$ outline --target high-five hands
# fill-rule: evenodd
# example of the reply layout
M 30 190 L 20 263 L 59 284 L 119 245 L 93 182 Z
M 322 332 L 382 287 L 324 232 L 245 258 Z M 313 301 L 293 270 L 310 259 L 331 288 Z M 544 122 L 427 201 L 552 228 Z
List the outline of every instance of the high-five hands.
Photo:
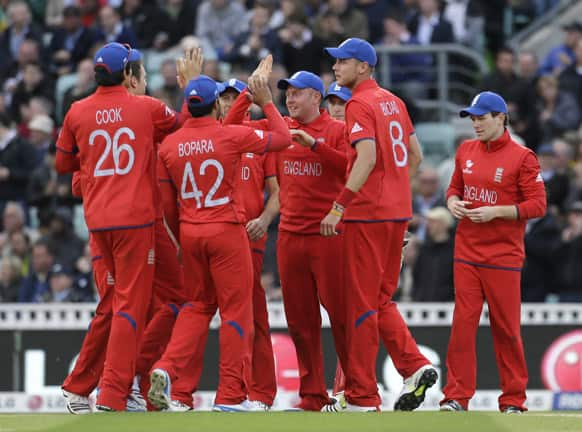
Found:
M 184 55 L 185 56 L 176 60 L 177 74 L 177 83 L 183 90 L 189 81 L 196 78 L 201 74 L 203 62 L 203 57 L 202 48 L 197 47 L 185 51 Z

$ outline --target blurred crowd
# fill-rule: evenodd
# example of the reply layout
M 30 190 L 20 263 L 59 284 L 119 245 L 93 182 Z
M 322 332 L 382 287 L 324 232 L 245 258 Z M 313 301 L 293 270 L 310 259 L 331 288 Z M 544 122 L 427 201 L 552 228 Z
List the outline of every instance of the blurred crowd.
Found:
M 516 52 L 506 47 L 508 39 L 557 4 L 558 0 L 76 0 L 0 0 L 0 302 L 94 301 L 96 296 L 91 275 L 91 259 L 86 243 L 86 234 L 78 226 L 80 202 L 71 195 L 71 177 L 57 174 L 54 167 L 55 141 L 60 123 L 72 103 L 94 92 L 92 55 L 105 42 L 125 42 L 145 52 L 150 94 L 179 109 L 183 97 L 176 81 L 175 57 L 185 48 L 196 44 L 204 49 L 204 73 L 220 81 L 233 77 L 245 80 L 260 59 L 270 53 L 274 56 L 273 81 L 304 69 L 321 75 L 327 85 L 332 81 L 331 60 L 322 54 L 323 46 L 334 46 L 349 36 L 365 38 L 377 45 L 425 45 L 457 42 L 493 59 L 491 72 L 480 79 L 479 87 L 500 93 L 509 103 L 511 127 L 515 137 L 538 153 L 547 187 L 550 211 L 544 218 L 529 222 L 526 237 L 527 261 L 523 276 L 523 296 L 526 301 L 582 300 L 582 246 L 582 23 L 574 21 L 563 27 L 563 42 L 540 60 L 533 52 Z M 413 234 L 403 268 L 401 300 L 452 301 L 452 258 L 454 222 L 444 208 L 444 195 L 455 160 L 449 158 L 435 166 L 426 164 L 415 179 Z M 278 297 L 278 280 L 274 250 L 277 227 L 272 225 L 263 279 L 272 300 Z M 391 58 L 391 64 L 421 66 L 431 59 L 422 54 L 402 54 Z M 423 81 L 422 76 L 392 71 L 392 82 Z M 275 93 L 280 109 L 285 111 L 281 93 Z M 460 134 L 457 143 L 471 136 Z

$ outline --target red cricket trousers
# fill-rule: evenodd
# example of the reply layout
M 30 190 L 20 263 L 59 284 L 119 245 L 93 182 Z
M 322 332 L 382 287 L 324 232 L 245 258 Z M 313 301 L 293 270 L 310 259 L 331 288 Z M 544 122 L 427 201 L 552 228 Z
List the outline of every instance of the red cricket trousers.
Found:
M 525 410 L 526 390 L 528 375 L 520 329 L 521 306 L 520 287 L 521 272 L 502 269 L 483 267 L 455 261 L 454 266 L 455 306 L 451 333 L 446 361 L 447 371 L 447 383 L 443 391 L 444 397 L 443 402 L 452 399 L 458 401 L 466 410 L 476 388 L 476 334 L 484 301 L 487 301 L 497 364 L 500 376 L 502 393 L 499 399 L 499 410 L 511 405 Z
M 221 323 L 219 342 L 220 350 L 219 381 L 215 403 L 220 404 L 237 404 L 246 399 L 245 366 L 250 365 L 251 346 L 253 338 L 252 299 L 252 265 L 249 244 L 246 232 L 242 225 L 226 223 L 210 223 L 206 224 L 181 224 L 180 236 L 185 280 L 194 288 L 193 301 L 185 304 L 180 312 L 172 333 L 171 339 L 161 359 L 153 367 L 166 370 L 174 381 L 189 372 L 189 368 L 207 334 L 209 323 L 218 307 L 220 313 Z
M 340 358 L 346 374 L 346 398 L 350 403 L 361 406 L 379 406 L 381 402 L 378 392 L 376 374 L 376 363 L 380 336 L 397 370 L 406 379 L 421 367 L 430 363 L 420 352 L 406 324 L 392 299 L 397 286 L 400 271 L 401 253 L 407 222 L 348 223 L 344 230 L 343 247 L 345 259 L 342 267 L 347 310 L 347 320 L 346 330 L 349 359 L 347 364 Z
M 324 237 L 317 235 L 304 235 L 281 231 L 279 235 L 277 247 L 278 263 L 285 311 L 289 333 L 295 345 L 300 374 L 300 393 L 301 401 L 298 407 L 307 410 L 318 411 L 330 401 L 325 382 L 321 337 L 321 326 L 320 303 L 326 308 L 330 318 L 335 346 L 342 365 L 347 363 L 344 297 L 341 288 L 341 280 L 342 236 Z
M 153 226 L 132 229 L 104 231 L 92 233 L 103 258 L 106 267 L 116 281 L 113 290 L 111 326 L 106 352 L 105 363 L 97 403 L 119 411 L 125 410 L 127 396 L 135 374 L 136 360 L 142 334 L 144 330 L 147 311 L 151 296 L 154 273 L 154 254 L 155 234 Z
M 103 260 L 91 237 L 90 246 L 93 262 L 92 261 L 94 279 L 99 296 L 99 301 L 95 313 L 83 342 L 78 358 L 73 369 L 64 381 L 62 388 L 70 392 L 84 396 L 88 396 L 97 386 L 103 371 L 106 352 L 105 348 L 110 334 L 114 288 L 113 278 L 109 277 Z

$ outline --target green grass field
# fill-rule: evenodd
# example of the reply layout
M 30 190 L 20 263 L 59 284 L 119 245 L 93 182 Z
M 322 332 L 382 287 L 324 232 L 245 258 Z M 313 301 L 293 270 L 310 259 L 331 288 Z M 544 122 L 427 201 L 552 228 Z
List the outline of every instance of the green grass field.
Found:
M 518 432 L 557 432 L 582 431 L 582 413 L 564 413 L 534 412 L 519 416 L 488 412 L 452 413 L 429 412 L 397 413 L 392 412 L 379 414 L 369 413 L 320 414 L 316 413 L 287 413 L 283 412 L 240 414 L 198 412 L 194 413 L 160 413 L 134 414 L 120 413 L 79 416 L 60 414 L 10 414 L 0 415 L 0 432 L 40 431 L 79 432 L 100 432 L 104 431 L 175 432 L 189 431 L 206 432 L 275 432 L 280 431 L 357 432 L 361 431 L 420 432 L 495 432 L 499 431 Z

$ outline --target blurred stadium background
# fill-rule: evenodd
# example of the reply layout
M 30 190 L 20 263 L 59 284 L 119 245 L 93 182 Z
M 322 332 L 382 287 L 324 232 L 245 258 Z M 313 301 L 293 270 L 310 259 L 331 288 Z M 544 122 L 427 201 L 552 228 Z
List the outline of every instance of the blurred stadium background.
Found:
M 320 74 L 328 85 L 333 79 L 330 60 L 321 53 L 324 46 L 336 45 L 350 35 L 366 38 L 375 44 L 380 58 L 375 78 L 406 100 L 427 159 L 414 180 L 413 238 L 406 254 L 398 295 L 399 305 L 422 349 L 443 373 L 453 301 L 452 273 L 453 221 L 440 211 L 427 218 L 428 211 L 443 205 L 457 144 L 473 134 L 469 122 L 459 120 L 457 113 L 482 88 L 500 93 L 510 103 L 510 127 L 515 138 L 538 153 L 548 193 L 549 214 L 528 224 L 526 239 L 527 258 L 523 273 L 523 333 L 530 376 L 528 407 L 533 410 L 582 409 L 582 169 L 582 2 L 572 0 L 29 0 L 0 0 L 0 287 L 0 412 L 65 412 L 59 388 L 77 354 L 97 301 L 81 203 L 71 196 L 69 176 L 58 175 L 54 168 L 54 140 L 70 103 L 91 93 L 95 86 L 92 77 L 92 52 L 105 41 L 128 42 L 144 52 L 149 93 L 179 109 L 182 94 L 177 86 L 174 60 L 186 46 L 203 46 L 205 58 L 204 72 L 216 79 L 246 78 L 260 58 L 271 52 L 275 59 L 273 82 L 303 68 Z M 277 405 L 286 407 L 296 396 L 298 382 L 294 348 L 285 331 L 275 255 L 277 221 L 270 227 L 263 281 L 269 299 L 280 392 Z M 498 385 L 486 310 L 478 333 L 479 391 L 473 402 L 473 409 L 495 410 Z M 197 402 L 199 409 L 208 409 L 216 383 L 217 336 L 214 322 L 206 353 L 208 359 Z M 388 409 L 401 384 L 384 350 L 377 360 L 379 386 Z M 329 325 L 323 329 L 328 379 L 331 388 L 335 362 Z M 424 409 L 436 409 L 441 382 L 429 392 Z M 278 107 L 285 113 L 284 99 L 273 84 Z

